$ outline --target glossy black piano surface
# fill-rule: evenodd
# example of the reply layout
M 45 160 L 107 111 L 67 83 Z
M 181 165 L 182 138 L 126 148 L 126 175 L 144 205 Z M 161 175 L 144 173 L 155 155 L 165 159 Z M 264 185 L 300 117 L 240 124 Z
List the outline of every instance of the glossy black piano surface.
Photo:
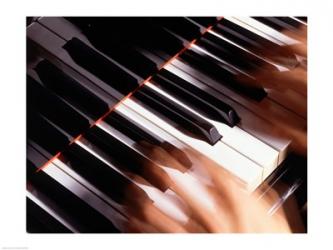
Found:
M 203 181 L 202 173 L 197 172 L 196 160 L 183 149 L 188 148 L 225 169 L 241 182 L 247 192 L 262 192 L 262 198 L 273 189 L 277 191 L 278 197 L 266 213 L 273 214 L 287 204 L 294 203 L 301 216 L 301 222 L 306 229 L 307 185 L 307 157 L 283 124 L 287 121 L 294 130 L 307 131 L 307 96 L 293 88 L 278 90 L 272 88 L 255 74 L 289 72 L 304 62 L 304 58 L 283 48 L 290 45 L 295 38 L 284 34 L 298 34 L 307 27 L 307 17 L 251 17 L 245 18 L 223 17 L 28 17 L 27 25 L 27 231 L 31 233 L 109 233 L 124 232 L 128 222 L 129 212 L 142 209 L 141 201 L 148 201 L 176 220 L 183 216 L 184 209 L 175 190 L 158 179 L 167 175 L 161 166 L 165 159 L 151 158 L 150 149 L 156 147 L 173 156 L 180 164 L 171 167 L 181 176 L 192 176 Z M 285 209 L 288 218 L 294 216 Z

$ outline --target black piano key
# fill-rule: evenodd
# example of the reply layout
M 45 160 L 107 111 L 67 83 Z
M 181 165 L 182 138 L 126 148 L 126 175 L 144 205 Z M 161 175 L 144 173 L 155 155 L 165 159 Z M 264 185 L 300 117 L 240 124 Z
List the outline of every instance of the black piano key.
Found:
M 29 108 L 32 108 L 54 123 L 70 135 L 74 137 L 78 135 L 83 131 L 89 127 L 89 121 L 66 103 L 51 92 L 43 87 L 37 82 L 28 76 L 27 91 L 27 99 Z
M 240 119 L 238 115 L 234 109 L 229 105 L 218 99 L 208 94 L 204 91 L 166 70 L 162 69 L 151 81 L 155 82 L 160 85 L 179 99 L 191 107 L 193 107 L 205 115 L 209 118 L 225 123 L 232 127 L 238 123 Z
M 127 68 L 136 74 L 144 78 L 148 77 L 157 71 L 157 65 L 146 57 L 141 54 L 128 44 L 120 42 L 117 39 L 118 34 L 115 36 L 110 36 L 104 26 L 99 26 L 94 23 L 94 21 L 90 22 L 90 18 L 73 17 L 68 19 L 80 28 L 84 34 L 95 48 L 107 55 Z
M 307 23 L 307 16 L 296 16 L 296 18 L 306 23 Z
M 136 123 L 132 120 L 130 120 L 121 114 L 116 112 L 112 112 L 111 114 L 104 119 L 104 121 L 133 140 L 137 142 L 145 141 L 152 145 L 159 146 L 163 143 L 163 139 L 158 136 L 159 135 L 151 134 L 149 131 L 139 124 Z
M 35 69 L 42 83 L 48 88 L 53 91 L 59 96 L 67 101 L 80 110 L 84 112 L 89 114 L 93 119 L 97 119 L 107 112 L 109 109 L 108 104 L 99 98 L 92 92 L 85 88 L 79 83 L 75 80 L 66 74 L 47 60 L 43 60 L 37 65 Z
M 180 106 L 158 93 L 148 88 L 144 88 L 134 94 L 135 97 L 147 105 L 151 107 L 160 114 L 162 114 L 167 118 L 175 123 L 178 129 L 191 136 L 202 140 L 212 145 L 219 141 L 222 137 L 214 126 L 208 122 L 191 112 Z
M 51 177 L 42 171 L 37 173 L 35 171 L 37 166 L 28 160 L 27 165 L 27 177 L 28 181 L 32 184 L 34 188 L 46 196 L 52 201 L 65 213 L 69 216 L 81 233 L 94 233 L 111 232 L 115 233 L 119 231 L 108 219 L 91 207 L 84 201 L 75 195 L 73 193 Z
M 160 181 L 156 176 L 149 174 L 149 170 L 147 171 L 148 167 L 160 168 L 148 159 L 141 154 L 136 151 L 130 146 L 126 144 L 122 141 L 106 132 L 98 127 L 93 127 L 85 134 L 85 138 L 94 145 L 98 147 L 103 152 L 107 154 L 115 160 L 118 167 L 122 170 L 127 172 L 131 172 L 140 176 L 144 178 L 154 186 L 164 192 L 168 187 L 168 186 Z
M 258 21 L 263 23 L 274 29 L 282 32 L 284 30 L 289 30 L 296 31 L 302 24 L 296 20 L 293 19 L 289 17 L 252 17 Z
M 151 22 L 157 23 L 163 27 L 186 39 L 186 40 L 191 41 L 201 36 L 200 27 L 183 17 L 155 17 L 151 18 Z
M 218 33 L 236 42 L 236 43 L 245 47 L 245 46 L 254 45 L 258 46 L 263 45 L 270 46 L 274 46 L 274 43 L 242 27 L 241 26 L 226 19 L 222 19 L 217 26 L 214 27 L 214 30 L 218 31 Z
M 26 232 L 29 233 L 71 233 L 71 231 L 56 220 L 36 204 L 29 199 L 27 197 L 26 202 L 26 206 L 27 210 L 26 215 Z
M 183 47 L 183 41 L 168 32 L 155 22 L 154 18 L 144 17 L 134 18 L 132 23 L 133 27 L 132 32 L 134 31 L 135 36 L 134 41 L 137 40 L 137 43 L 146 48 L 149 48 L 156 52 L 161 51 L 165 52 L 171 56 L 173 56 L 180 51 Z
M 256 101 L 260 101 L 265 98 L 267 94 L 263 88 L 254 80 L 249 77 L 243 76 L 247 79 L 247 83 L 243 83 L 236 79 L 241 75 L 239 74 L 236 75 L 218 65 L 216 61 L 214 61 L 211 57 L 207 56 L 201 55 L 192 50 L 189 50 L 181 55 L 181 58 L 195 68 L 211 77 L 211 78 L 216 79 L 219 83 L 224 85 L 229 88 L 242 94 Z
M 126 204 L 126 194 L 130 188 L 132 193 L 131 195 L 139 197 L 146 197 L 146 194 L 142 190 L 135 186 L 130 180 L 126 178 L 114 169 L 78 145 L 72 144 L 62 155 L 62 159 L 65 163 L 67 165 L 97 188 L 103 192 L 116 202 L 120 204 Z
M 116 89 L 125 95 L 132 91 L 139 85 L 138 80 L 125 71 L 102 55 L 78 39 L 77 38 L 73 38 L 64 45 L 64 49 L 68 52 L 76 63 L 98 77 L 99 78 L 112 87 Z
M 52 155 L 55 155 L 69 144 L 69 138 L 51 124 L 45 120 L 38 114 L 34 111 L 28 110 L 27 115 L 27 139 L 31 139 L 43 148 Z
M 187 18 L 191 19 L 196 22 L 206 27 L 208 27 L 217 23 L 217 18 L 215 17 L 197 17 L 191 16 Z
M 301 186 L 297 189 L 295 193 L 297 202 L 299 206 L 300 207 L 301 207 L 306 203 L 307 199 L 307 158 L 301 155 L 296 154 L 291 152 L 283 163 L 283 168 L 287 168 L 290 172 L 286 175 L 282 176 L 282 178 L 283 182 L 289 186 L 290 186 L 295 183 L 296 179 L 301 179 L 303 182 Z
M 177 159 L 186 167 L 191 167 L 192 163 L 185 153 L 180 149 L 176 147 L 167 141 L 163 139 L 156 134 L 146 129 L 143 124 L 139 124 L 139 123 L 121 114 L 116 112 L 112 112 L 111 114 L 104 119 L 104 121 L 122 133 L 129 137 L 140 145 L 141 147 L 143 142 L 150 144 L 152 146 L 157 146 L 162 148 L 172 155 Z
M 258 57 L 251 54 L 232 44 L 231 43 L 219 38 L 214 35 L 207 33 L 199 40 L 198 39 L 197 45 L 205 49 L 212 54 L 217 57 L 243 70 L 250 72 L 254 70 L 259 70 L 263 69 L 271 71 L 276 71 L 277 69 L 271 64 L 263 60 Z
M 71 233 L 72 231 L 65 226 L 40 207 L 34 202 L 27 197 L 26 200 L 26 224 L 27 232 L 30 233 Z
M 88 24 L 99 30 L 106 35 L 111 35 L 107 33 L 107 31 L 112 34 L 113 43 L 124 44 L 134 47 L 138 45 L 157 51 L 162 51 L 172 56 L 181 50 L 183 46 L 182 42 L 154 22 L 154 19 L 147 17 L 75 17 L 73 18 L 69 18 L 69 20 L 83 27 Z
M 222 19 L 219 24 L 215 26 L 213 30 L 219 34 L 223 36 L 237 44 L 244 47 L 244 48 L 254 52 L 261 56 L 266 57 L 278 63 L 282 64 L 287 60 L 279 60 L 279 56 L 288 59 L 288 64 L 295 65 L 297 64 L 297 60 L 294 54 L 285 49 L 281 46 L 263 37 L 232 22 L 226 19 Z

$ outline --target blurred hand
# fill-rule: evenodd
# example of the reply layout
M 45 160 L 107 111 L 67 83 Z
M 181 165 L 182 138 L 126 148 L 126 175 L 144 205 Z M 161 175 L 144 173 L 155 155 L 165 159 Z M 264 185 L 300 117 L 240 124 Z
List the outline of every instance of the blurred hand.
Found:
M 192 232 L 255 233 L 261 232 L 264 233 L 275 232 L 290 233 L 291 230 L 282 210 L 272 216 L 268 215 L 268 211 L 272 204 L 277 198 L 277 194 L 271 189 L 265 197 L 266 198 L 258 199 L 260 193 L 254 193 L 250 194 L 246 191 L 241 183 L 221 167 L 217 165 L 208 159 L 189 150 L 185 150 L 187 155 L 203 173 L 206 173 L 211 180 L 210 184 L 204 183 L 193 176 L 185 175 L 178 170 L 182 168 L 181 159 L 176 158 L 160 147 L 151 147 L 147 149 L 150 153 L 150 158 L 159 163 L 166 175 L 159 175 L 159 181 L 165 184 L 178 195 L 186 205 L 185 211 L 189 219 L 185 224 L 175 220 L 164 213 L 151 203 L 146 200 L 137 200 L 140 204 L 140 208 L 131 210 L 127 232 L 167 232 L 171 233 L 176 232 Z M 156 166 L 147 166 L 147 168 L 156 168 Z M 127 195 L 132 196 L 131 191 Z
M 293 65 L 296 63 L 287 61 L 291 59 L 282 55 L 293 55 L 298 58 L 298 63 L 295 67 L 291 67 L 288 71 L 282 71 L 267 69 L 259 69 L 251 74 L 260 84 L 266 88 L 282 92 L 287 89 L 291 89 L 304 96 L 305 103 L 307 100 L 307 29 L 305 25 L 297 32 L 285 31 L 284 34 L 298 41 L 300 43 L 284 46 L 280 46 L 279 51 L 271 51 L 267 47 L 267 58 L 272 58 L 277 57 L 280 59 L 274 61 L 280 61 L 282 66 L 284 61 L 286 65 Z M 280 129 L 281 133 L 285 133 L 292 138 L 292 149 L 296 152 L 303 155 L 307 155 L 307 128 L 305 127 L 300 129 L 293 126 L 287 120 L 275 119 L 272 117 L 276 126 Z M 306 103 L 302 104 L 306 106 Z

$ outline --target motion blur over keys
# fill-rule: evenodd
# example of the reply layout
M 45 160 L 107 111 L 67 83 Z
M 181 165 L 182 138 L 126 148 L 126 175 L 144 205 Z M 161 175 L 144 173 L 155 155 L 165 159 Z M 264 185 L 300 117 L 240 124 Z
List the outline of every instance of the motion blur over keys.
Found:
M 27 20 L 27 231 L 31 233 L 115 233 L 124 232 L 159 233 L 199 233 L 307 232 L 307 17 L 34 17 Z

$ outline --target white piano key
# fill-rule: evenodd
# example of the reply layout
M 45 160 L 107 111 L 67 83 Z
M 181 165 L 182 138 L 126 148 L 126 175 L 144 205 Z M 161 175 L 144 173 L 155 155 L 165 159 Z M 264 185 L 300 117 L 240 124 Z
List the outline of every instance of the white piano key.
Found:
M 229 171 L 243 181 L 247 188 L 251 191 L 253 190 L 261 183 L 263 174 L 263 168 L 257 164 L 240 154 L 236 151 L 220 141 L 213 146 L 210 145 L 202 141 L 188 136 L 184 134 L 145 108 L 129 98 L 128 98 L 121 103 L 125 105 L 155 124 L 166 131 L 171 135 L 175 137 L 189 146 L 195 149 L 208 157 L 224 168 Z
M 277 166 L 278 160 L 278 151 L 277 151 L 268 145 L 236 126 L 232 127 L 232 128 L 222 122 L 218 122 L 210 119 L 199 113 L 170 95 L 164 91 L 160 88 L 149 82 L 145 85 L 151 88 L 168 98 L 174 102 L 199 116 L 209 122 L 215 126 L 222 136 L 221 141 L 227 145 L 258 164 L 264 168 L 264 177 L 266 177 L 267 173 L 271 173 Z
M 232 17 L 230 21 L 236 22 L 241 26 L 249 30 L 266 38 L 280 45 L 290 45 L 298 43 L 298 41 L 294 39 L 289 37 L 278 31 L 277 31 L 270 27 L 250 17 Z
M 253 52 L 246 48 L 236 43 L 220 34 L 217 33 L 212 30 L 209 30 L 208 32 L 213 35 L 241 49 L 245 52 L 250 54 L 270 64 L 274 66 L 280 71 L 286 71 L 289 69 L 285 67 L 276 63 L 275 63 L 268 58 L 266 58 L 262 56 L 257 54 L 258 53 Z

